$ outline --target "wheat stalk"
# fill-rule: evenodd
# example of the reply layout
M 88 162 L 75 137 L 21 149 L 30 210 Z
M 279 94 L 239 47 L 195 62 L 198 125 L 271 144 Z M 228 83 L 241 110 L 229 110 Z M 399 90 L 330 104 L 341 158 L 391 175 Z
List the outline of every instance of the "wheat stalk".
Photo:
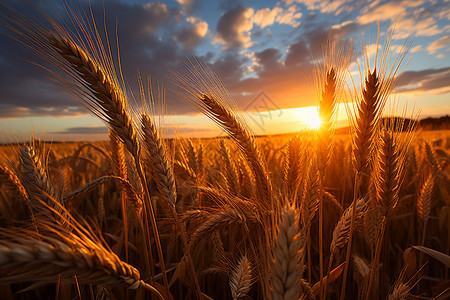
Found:
M 84 185 L 69 193 L 68 193 L 63 196 L 64 202 L 71 202 L 76 199 L 80 198 L 94 189 L 110 181 L 114 180 L 120 183 L 121 187 L 123 188 L 128 200 L 132 206 L 136 209 L 136 212 L 139 212 L 143 205 L 142 200 L 136 193 L 128 180 L 124 179 L 124 178 L 112 175 L 107 175 L 98 178 Z

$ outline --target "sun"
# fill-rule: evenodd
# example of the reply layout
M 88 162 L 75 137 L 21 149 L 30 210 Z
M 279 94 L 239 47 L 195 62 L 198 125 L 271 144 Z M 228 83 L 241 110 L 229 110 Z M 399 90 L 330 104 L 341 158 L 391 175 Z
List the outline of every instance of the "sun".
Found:
M 321 126 L 321 120 L 317 112 L 313 112 L 315 113 L 307 114 L 309 115 L 305 116 L 305 124 L 309 130 L 318 130 Z

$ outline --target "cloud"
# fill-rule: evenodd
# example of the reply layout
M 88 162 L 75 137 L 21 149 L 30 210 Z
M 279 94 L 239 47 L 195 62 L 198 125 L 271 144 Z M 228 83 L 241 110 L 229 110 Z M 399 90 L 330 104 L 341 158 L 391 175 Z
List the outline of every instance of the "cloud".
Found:
M 273 25 L 278 15 L 282 13 L 283 9 L 280 7 L 274 7 L 273 9 L 267 8 L 261 9 L 257 11 L 254 15 L 253 20 L 256 25 L 262 28 Z
M 348 12 L 353 10 L 360 5 L 359 3 L 351 0 L 287 0 L 283 1 L 288 5 L 290 5 L 293 3 L 297 3 L 302 4 L 306 6 L 308 10 L 317 10 L 323 13 L 334 13 L 336 16 L 344 12 Z
M 435 4 L 430 4 L 424 0 L 417 0 L 413 1 L 407 0 L 400 0 L 398 1 L 394 1 L 384 2 L 376 1 L 366 6 L 361 10 L 360 15 L 356 19 L 356 21 L 363 25 L 381 21 L 389 21 L 391 24 L 391 28 L 395 28 L 394 38 L 400 39 L 409 37 L 413 35 L 418 36 L 431 36 L 439 34 L 443 32 L 443 28 L 441 28 L 437 22 L 437 18 L 432 13 L 435 9 Z
M 418 45 L 410 49 L 411 54 L 412 53 L 415 53 L 421 51 L 422 49 L 422 45 Z
M 300 22 L 297 20 L 302 17 L 302 13 L 298 11 L 298 10 L 297 6 L 293 5 L 286 10 L 279 14 L 276 18 L 276 22 L 280 24 L 285 24 L 289 25 L 293 27 L 297 27 L 300 26 Z
M 53 134 L 101 134 L 107 134 L 108 132 L 108 128 L 104 126 L 96 126 L 94 127 L 74 127 L 68 128 L 63 131 L 51 132 Z
M 256 61 L 258 67 L 254 69 L 260 73 L 269 70 L 273 71 L 283 66 L 280 62 L 281 54 L 279 50 L 275 48 L 269 48 L 260 52 L 254 53 L 254 54 Z
M 412 32 L 421 35 L 432 35 L 445 29 L 441 25 L 449 17 L 440 13 L 446 9 L 436 4 L 426 4 L 422 1 L 370 1 L 328 0 L 281 1 L 273 7 L 258 9 L 243 6 L 243 1 L 223 1 L 217 5 L 222 14 L 216 24 L 211 22 L 216 13 L 200 18 L 189 13 L 201 0 L 171 2 L 167 4 L 156 2 L 142 4 L 116 0 L 104 2 L 107 23 L 114 57 L 116 19 L 124 79 L 133 91 L 139 91 L 136 78 L 138 70 L 143 76 L 150 75 L 156 80 L 164 79 L 168 66 L 176 65 L 179 58 L 199 54 L 221 78 L 232 93 L 237 103 L 244 108 L 249 106 L 262 90 L 281 108 L 316 105 L 317 101 L 307 79 L 312 82 L 313 57 L 320 57 L 323 44 L 327 39 L 329 33 L 339 33 L 342 39 L 349 39 L 367 25 L 378 20 L 395 21 L 401 35 Z M 36 60 L 14 42 L 0 35 L 0 118 L 46 115 L 74 115 L 87 113 L 85 109 L 59 91 L 38 73 L 45 73 L 24 60 Z M 429 91 L 439 93 L 449 88 L 444 79 L 450 72 L 446 68 L 405 72 L 399 81 L 398 91 Z M 192 106 L 186 105 L 168 92 L 165 99 L 168 110 L 176 114 L 192 114 L 196 110 Z M 419 54 L 435 53 L 444 56 L 442 49 L 449 46 L 443 36 L 432 43 L 414 47 L 411 52 L 423 50 Z M 101 33 L 103 31 L 103 2 L 93 1 L 91 5 Z M 212 41 L 219 44 L 215 51 L 207 43 Z M 285 24 L 297 28 L 279 27 L 273 25 Z
M 29 106 L 25 107 L 6 103 L 0 103 L 0 119 L 13 119 L 31 117 L 40 117 L 45 116 L 54 117 L 75 116 L 79 116 L 86 115 L 87 113 L 86 109 L 74 106 L 70 107 L 56 106 L 49 107 L 37 106 Z
M 211 66 L 213 71 L 217 73 L 222 79 L 225 82 L 229 83 L 233 83 L 239 81 L 242 77 L 243 73 L 245 69 L 243 65 L 247 58 L 243 58 L 230 52 L 226 52 L 221 56 L 213 62 L 211 62 Z
M 189 14 L 199 10 L 200 8 L 201 10 L 201 2 L 204 0 L 176 0 L 181 6 L 183 10 L 183 12 Z
M 446 68 L 434 69 L 429 69 L 418 71 L 411 71 L 403 72 L 400 77 L 396 85 L 396 92 L 406 93 L 413 92 L 427 92 L 435 94 L 440 94 L 450 92 L 450 85 L 448 79 L 450 76 L 450 67 L 444 67 Z
M 431 43 L 427 48 L 427 49 L 430 54 L 434 54 L 435 53 L 439 50 L 446 47 L 450 44 L 450 35 L 446 35 L 448 36 L 443 36 L 443 37 Z
M 176 35 L 180 23 L 185 20 L 179 7 L 170 7 L 163 3 L 155 2 L 144 4 L 132 4 L 113 1 L 104 2 L 92 2 L 90 6 L 96 19 L 100 34 L 103 34 L 103 15 L 105 14 L 105 20 L 109 35 L 113 59 L 117 58 L 115 32 L 116 25 L 119 42 L 123 76 L 134 91 L 139 91 L 137 77 L 138 71 L 145 76 L 149 74 L 156 79 L 161 79 L 168 65 L 176 61 L 180 57 L 193 55 L 195 44 L 201 43 L 201 38 L 205 36 L 206 23 L 194 18 L 187 20 L 190 36 L 179 43 L 171 37 Z M 0 112 L 0 118 L 19 117 L 56 114 L 60 116 L 87 113 L 84 108 L 60 91 L 60 87 L 50 84 L 51 80 L 44 78 L 48 73 L 28 61 L 42 62 L 24 49 L 22 45 L 4 35 L 0 35 L 0 91 L 0 103 L 6 108 Z M 85 11 L 89 12 L 88 2 L 82 2 Z M 168 104 L 173 106 L 173 101 Z M 160 32 L 164 29 L 164 35 Z
M 175 34 L 175 39 L 182 44 L 184 49 L 193 49 L 199 45 L 208 32 L 208 23 L 204 21 L 199 18 L 190 16 L 185 20 L 190 24 L 192 24 L 188 27 L 183 29 L 179 32 Z
M 217 33 L 215 41 L 224 45 L 224 49 L 239 48 L 243 47 L 246 48 L 250 47 L 255 43 L 252 43 L 250 33 L 253 27 L 253 22 L 252 18 L 254 13 L 253 9 L 242 6 L 238 6 L 229 10 L 222 15 L 218 21 L 216 31 Z
M 297 6 L 293 5 L 286 10 L 276 5 L 273 9 L 266 8 L 256 11 L 253 17 L 253 22 L 258 26 L 262 28 L 273 25 L 274 23 L 283 24 L 289 25 L 293 27 L 298 27 L 301 23 L 297 20 L 302 17 L 302 13 L 298 11 Z

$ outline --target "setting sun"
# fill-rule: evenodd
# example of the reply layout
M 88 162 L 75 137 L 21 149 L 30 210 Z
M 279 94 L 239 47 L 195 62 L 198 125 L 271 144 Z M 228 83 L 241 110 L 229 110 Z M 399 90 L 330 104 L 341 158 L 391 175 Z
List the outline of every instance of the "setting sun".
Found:
M 320 128 L 321 124 L 321 120 L 318 114 L 318 112 L 315 112 L 311 114 L 306 116 L 305 119 L 305 124 L 309 130 L 317 130 Z

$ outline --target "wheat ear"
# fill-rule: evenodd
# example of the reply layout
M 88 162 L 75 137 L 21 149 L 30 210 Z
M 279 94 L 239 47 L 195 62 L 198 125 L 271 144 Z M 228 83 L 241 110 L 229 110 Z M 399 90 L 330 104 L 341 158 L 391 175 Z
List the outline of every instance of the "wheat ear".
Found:
M 377 71 L 375 67 L 373 72 L 368 71 L 365 81 L 364 89 L 362 93 L 362 97 L 357 104 L 357 112 L 355 124 L 355 132 L 353 142 L 353 163 L 357 172 L 361 174 L 370 172 L 373 152 L 375 148 L 376 141 L 375 136 L 381 114 L 385 103 L 380 93 L 381 84 L 380 79 L 377 75 Z
M 398 195 L 401 183 L 402 163 L 402 157 L 395 139 L 392 133 L 385 129 L 380 136 L 380 144 L 377 156 L 377 165 L 375 175 L 376 202 L 382 213 L 382 220 L 380 232 L 378 238 L 369 279 L 367 287 L 365 299 L 369 299 L 373 280 L 376 272 L 378 268 L 379 258 L 381 251 L 385 231 L 388 220 L 398 203 L 399 196 Z
M 317 156 L 318 162 L 318 169 L 322 172 L 324 171 L 329 162 L 331 149 L 331 143 L 333 132 L 333 125 L 336 113 L 336 103 L 338 79 L 334 68 L 330 68 L 326 73 L 326 76 L 322 93 L 321 99 L 319 103 L 319 114 L 321 125 L 318 134 L 318 152 Z
M 246 255 L 244 255 L 239 261 L 231 273 L 229 283 L 231 290 L 233 300 L 237 300 L 245 297 L 251 288 L 253 279 L 252 274 L 252 269 L 251 264 Z
M 385 101 L 386 97 L 383 96 L 381 89 L 381 78 L 377 75 L 376 66 L 372 72 L 368 71 L 365 80 L 365 84 L 362 93 L 362 97 L 358 102 L 356 120 L 354 124 L 355 132 L 353 136 L 353 162 L 356 172 L 354 182 L 353 200 L 352 203 L 353 211 L 350 229 L 350 233 L 346 255 L 346 263 L 343 276 L 343 283 L 341 291 L 340 299 L 343 300 L 345 296 L 345 287 L 350 259 L 356 215 L 356 200 L 359 196 L 359 192 L 362 178 L 366 178 L 368 173 L 371 171 L 373 154 L 376 144 L 376 133 L 378 129 L 378 124 Z
M 281 213 L 280 221 L 277 227 L 277 234 L 274 238 L 274 245 L 272 251 L 271 278 L 271 291 L 272 299 L 298 299 L 301 292 L 300 283 L 303 264 L 301 258 L 301 251 L 304 251 L 305 237 L 304 231 L 300 231 L 299 226 L 299 211 L 288 205 Z
M 63 200 L 55 190 L 52 182 L 50 181 L 47 170 L 39 154 L 35 152 L 34 144 L 32 143 L 20 150 L 20 155 L 21 181 L 27 192 L 31 207 L 34 209 L 40 210 L 44 212 L 48 212 L 48 209 L 39 201 L 43 201 L 52 207 L 54 207 L 59 211 L 59 206 L 55 205 L 54 201 L 63 204 Z
M 156 244 L 164 281 L 164 285 L 168 290 L 168 283 L 165 268 L 163 253 L 159 237 L 158 229 L 148 190 L 146 187 L 146 181 L 141 162 L 140 157 L 139 143 L 134 125 L 131 117 L 128 111 L 128 105 L 127 100 L 120 87 L 117 83 L 117 78 L 113 78 L 93 59 L 82 49 L 74 43 L 63 37 L 52 34 L 48 34 L 53 47 L 61 54 L 61 68 L 65 67 L 67 71 L 79 85 L 77 92 L 84 96 L 84 100 L 83 104 L 92 112 L 106 123 L 110 128 L 117 135 L 134 158 L 134 160 L 139 179 L 144 187 L 145 211 L 144 217 L 150 219 Z M 145 219 L 143 226 L 146 239 L 143 240 L 147 244 L 151 241 L 148 228 L 148 223 Z M 152 267 L 147 256 L 147 267 L 150 274 Z M 148 255 L 147 250 L 144 255 Z
M 406 300 L 409 293 L 411 289 L 411 287 L 406 284 L 402 283 L 399 283 L 395 285 L 393 291 L 389 294 L 388 299 L 389 300 Z
M 189 266 L 193 276 L 199 300 L 202 298 L 201 291 L 194 265 L 190 252 L 185 229 L 179 220 L 175 206 L 176 200 L 176 190 L 172 167 L 169 163 L 163 142 L 160 137 L 153 119 L 147 114 L 143 114 L 141 119 L 143 138 L 149 158 L 152 163 L 153 173 L 155 177 L 156 184 L 161 196 L 169 205 L 173 219 L 180 232 L 180 236 L 185 249 L 185 254 L 188 260 Z
M 26 190 L 22 184 L 19 178 L 16 173 L 9 164 L 8 162 L 4 161 L 3 157 L 0 158 L 1 162 L 0 165 L 0 181 L 5 185 L 7 190 L 10 191 L 15 199 L 24 201 L 28 203 L 29 202 Z
M 127 198 L 132 206 L 136 209 L 136 212 L 139 212 L 143 204 L 141 198 L 136 193 L 128 180 L 124 179 L 124 178 L 112 175 L 105 175 L 94 180 L 80 187 L 69 193 L 65 194 L 63 198 L 65 202 L 69 202 L 73 201 L 107 182 L 114 180 L 119 183 L 124 190 L 124 192 L 127 196 Z
M 58 35 L 52 34 L 48 34 L 49 43 L 61 57 L 61 68 L 71 74 L 72 78 L 78 83 L 85 97 L 83 104 L 92 112 L 106 123 L 110 128 L 121 140 L 133 156 L 139 152 L 139 145 L 135 129 L 131 118 L 129 114 L 127 101 L 121 89 L 117 85 L 114 80 L 105 70 L 80 47 L 68 39 Z
M 71 280 L 75 275 L 79 283 L 84 284 L 92 284 L 112 286 L 123 286 L 132 289 L 136 289 L 141 287 L 149 290 L 159 296 L 160 299 L 164 299 L 160 293 L 153 287 L 140 280 L 140 275 L 139 271 L 130 265 L 120 260 L 114 253 L 103 251 L 98 247 L 95 249 L 87 249 L 80 245 L 74 247 L 58 241 L 47 242 L 40 240 L 20 238 L 16 238 L 12 241 L 0 240 L 0 282 L 9 284 L 13 283 L 30 282 L 51 283 L 60 280 Z
M 306 155 L 302 155 L 302 146 L 304 143 L 303 139 L 299 136 L 295 136 L 289 140 L 287 147 L 286 159 L 285 163 L 284 174 L 285 182 L 289 198 L 298 199 L 302 191 L 301 189 L 302 185 L 301 167 L 305 161 Z
M 111 130 L 109 130 L 110 151 L 111 155 L 114 172 L 117 176 L 124 179 L 128 179 L 125 150 L 123 144 L 120 140 L 118 136 Z M 123 183 L 119 183 L 115 185 L 118 189 L 120 194 L 122 211 L 122 217 L 124 226 L 124 236 L 123 238 L 125 254 L 126 262 L 129 257 L 128 252 L 129 230 L 128 215 L 127 202 L 127 198 L 131 200 L 128 200 L 133 204 L 142 204 L 136 200 L 140 197 L 132 198 L 136 193 L 130 184 L 129 187 Z M 138 212 L 141 207 L 134 206 L 137 208 Z
M 217 123 L 236 141 L 238 145 L 242 150 L 245 157 L 249 164 L 256 181 L 257 192 L 261 207 L 265 209 L 273 210 L 272 193 L 272 189 L 265 166 L 264 161 L 252 135 L 248 131 L 238 120 L 233 113 L 211 95 L 203 94 L 199 99 L 201 102 L 207 116 L 214 120 Z
M 427 179 L 423 184 L 419 192 L 419 195 L 417 201 L 417 210 L 419 218 L 421 219 L 423 223 L 421 243 L 420 245 L 424 246 L 425 242 L 427 226 L 431 211 L 432 205 L 432 198 L 435 182 L 435 175 L 434 171 L 431 171 Z M 421 253 L 419 259 L 419 265 L 422 265 L 423 253 Z
M 347 242 L 348 242 L 350 233 L 351 221 L 353 213 L 353 206 L 349 206 L 344 212 L 341 217 L 334 229 L 332 237 L 332 241 L 330 245 L 330 256 L 329 260 L 327 273 L 327 277 L 329 276 L 334 258 L 338 250 L 344 247 Z M 367 207 L 367 198 L 362 198 L 357 201 L 356 208 L 356 217 L 359 218 L 363 216 Z M 327 290 L 328 282 L 325 282 L 324 295 L 325 299 Z
M 433 191 L 435 183 L 435 176 L 433 172 L 431 172 L 424 183 L 423 184 L 420 190 L 418 199 L 417 200 L 417 210 L 419 218 L 426 224 L 428 221 L 430 216 L 432 203 L 432 199 Z
M 141 119 L 142 125 L 143 138 L 145 145 L 145 149 L 148 153 L 148 159 L 150 160 L 153 173 L 159 191 L 162 198 L 172 206 L 176 204 L 176 191 L 172 168 L 166 155 L 166 152 L 155 125 L 153 121 L 149 115 L 143 114 Z

